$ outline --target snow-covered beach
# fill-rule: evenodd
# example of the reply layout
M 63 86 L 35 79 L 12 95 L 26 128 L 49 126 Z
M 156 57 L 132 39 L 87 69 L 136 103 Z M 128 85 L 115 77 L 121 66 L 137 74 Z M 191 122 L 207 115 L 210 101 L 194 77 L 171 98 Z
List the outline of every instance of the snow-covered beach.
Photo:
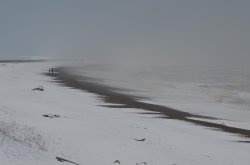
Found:
M 54 68 L 62 64 L 55 62 L 12 63 L 0 63 L 0 75 L 1 79 L 0 90 L 0 141 L 0 163 L 5 165 L 30 164 L 72 164 L 68 162 L 58 162 L 55 157 L 60 157 L 71 161 L 81 165 L 88 164 L 118 164 L 139 164 L 155 165 L 166 164 L 175 165 L 188 164 L 192 165 L 205 164 L 238 164 L 247 165 L 250 161 L 250 147 L 249 143 L 241 143 L 238 141 L 249 141 L 249 138 L 245 138 L 239 135 L 211 129 L 184 121 L 161 118 L 156 118 L 156 115 L 148 113 L 142 109 L 138 109 L 127 107 L 119 108 L 109 108 L 110 103 L 104 103 L 97 94 L 85 92 L 72 87 L 68 87 L 60 84 L 54 80 L 53 76 L 46 76 L 41 73 L 47 73 L 49 68 Z M 43 85 L 44 91 L 31 91 L 35 88 Z M 240 127 L 240 124 L 236 124 L 238 127 L 247 129 L 249 125 Z M 228 123 L 236 126 L 234 122 Z

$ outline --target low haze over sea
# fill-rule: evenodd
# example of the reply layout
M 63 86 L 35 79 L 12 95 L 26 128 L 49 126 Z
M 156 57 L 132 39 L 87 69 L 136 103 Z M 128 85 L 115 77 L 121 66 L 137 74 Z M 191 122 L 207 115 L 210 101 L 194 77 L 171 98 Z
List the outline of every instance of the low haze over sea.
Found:
M 210 67 L 206 66 L 182 65 L 150 66 L 146 65 L 140 66 L 123 67 L 122 65 L 93 63 L 86 63 L 75 67 L 71 67 L 70 71 L 71 73 L 88 77 L 93 78 L 89 80 L 112 87 L 116 87 L 122 89 L 119 92 L 132 94 L 143 97 L 147 102 L 155 102 L 159 104 L 176 108 L 181 110 L 230 120 L 247 121 L 250 117 L 250 83 L 250 68 L 248 67 L 234 66 L 220 66 Z

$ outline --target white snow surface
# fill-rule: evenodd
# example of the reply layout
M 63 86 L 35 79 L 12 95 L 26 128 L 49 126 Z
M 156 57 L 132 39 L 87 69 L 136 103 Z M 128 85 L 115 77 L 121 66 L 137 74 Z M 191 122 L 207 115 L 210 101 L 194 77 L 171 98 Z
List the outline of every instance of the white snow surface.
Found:
M 177 120 L 171 120 L 156 118 L 152 115 L 138 114 L 144 110 L 132 109 L 114 109 L 97 106 L 105 104 L 94 94 L 88 93 L 67 87 L 62 86 L 52 81 L 52 77 L 46 77 L 40 73 L 47 72 L 50 67 L 59 65 L 54 62 L 39 62 L 34 63 L 12 63 L 0 64 L 0 165 L 66 165 L 71 163 L 57 161 L 56 156 L 61 157 L 82 165 L 112 165 L 118 159 L 121 165 L 134 165 L 138 164 L 157 165 L 237 165 L 250 165 L 250 144 L 235 142 L 238 141 L 250 140 L 240 136 L 210 129 Z M 48 118 L 41 116 L 45 114 L 55 114 L 61 116 L 58 118 Z M 45 92 L 36 91 L 32 91 L 32 89 L 39 86 L 44 86 Z M 145 139 L 145 141 L 139 142 L 133 139 Z

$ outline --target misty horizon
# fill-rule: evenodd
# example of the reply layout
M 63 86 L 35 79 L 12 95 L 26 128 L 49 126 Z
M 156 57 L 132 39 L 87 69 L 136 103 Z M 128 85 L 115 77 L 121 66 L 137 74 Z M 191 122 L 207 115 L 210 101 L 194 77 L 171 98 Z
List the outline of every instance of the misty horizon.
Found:
M 25 1 L 5 1 L 0 3 L 1 14 L 0 18 L 1 24 L 0 30 L 2 34 L 0 42 L 1 43 L 0 56 L 14 57 L 21 56 L 36 56 L 57 58 L 95 60 L 101 62 L 136 64 L 161 64 L 170 63 L 182 64 L 247 65 L 250 60 L 249 51 L 250 35 L 249 31 L 250 23 L 250 12 L 249 10 L 250 2 L 246 1 L 199 1 L 195 0 L 187 1 L 132 1 L 121 2 L 113 1 L 63 1 L 58 0 L 37 2 L 27 0 Z

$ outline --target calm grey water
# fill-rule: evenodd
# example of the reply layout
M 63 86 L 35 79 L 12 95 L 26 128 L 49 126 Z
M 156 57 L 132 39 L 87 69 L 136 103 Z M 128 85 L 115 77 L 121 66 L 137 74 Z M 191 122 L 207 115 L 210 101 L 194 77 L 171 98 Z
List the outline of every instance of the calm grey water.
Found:
M 116 65 L 91 63 L 93 64 L 85 64 L 74 68 L 74 73 L 94 78 L 98 78 L 95 82 L 118 88 L 127 89 L 120 92 L 124 92 L 150 98 L 146 101 L 154 102 L 180 109 L 184 111 L 190 111 L 194 113 L 197 113 L 225 118 L 233 120 L 250 120 L 250 68 L 242 67 L 238 66 L 234 67 L 218 66 L 214 67 L 208 66 L 185 66 L 177 65 L 155 66 L 139 66 L 127 67 Z

